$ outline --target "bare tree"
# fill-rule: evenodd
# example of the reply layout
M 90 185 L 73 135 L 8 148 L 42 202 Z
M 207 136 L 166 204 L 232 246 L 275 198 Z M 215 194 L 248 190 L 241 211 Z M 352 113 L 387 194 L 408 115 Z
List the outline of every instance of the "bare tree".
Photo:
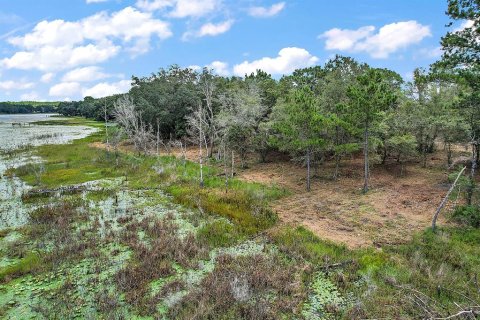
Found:
M 106 146 L 108 152 L 109 150 L 109 143 L 108 126 L 108 120 L 107 111 L 106 96 L 104 99 L 104 105 L 103 109 L 104 113 L 105 129 L 106 141 Z
M 196 108 L 193 110 L 192 114 L 187 117 L 188 129 L 188 133 L 193 142 L 197 144 L 198 142 L 199 154 L 200 176 L 200 185 L 202 188 L 204 184 L 203 175 L 203 148 L 205 147 L 206 150 L 208 150 L 206 141 L 205 137 L 205 133 L 208 128 L 208 124 L 206 120 L 206 111 L 201 102 L 199 101 Z
M 133 101 L 130 96 L 126 95 L 117 100 L 114 107 L 114 114 L 117 122 L 124 130 L 130 140 L 132 140 L 137 151 L 143 151 L 145 155 L 148 151 L 150 142 L 152 141 L 153 134 L 151 128 L 142 120 L 141 115 L 136 109 Z
M 201 72 L 199 83 L 204 97 L 205 103 L 205 116 L 206 130 L 204 136 L 205 141 L 207 148 L 207 157 L 212 157 L 215 142 L 216 138 L 217 132 L 216 126 L 214 118 L 215 118 L 213 107 L 213 99 L 216 88 L 214 80 L 215 80 L 214 76 L 211 71 L 204 67 L 202 74 Z

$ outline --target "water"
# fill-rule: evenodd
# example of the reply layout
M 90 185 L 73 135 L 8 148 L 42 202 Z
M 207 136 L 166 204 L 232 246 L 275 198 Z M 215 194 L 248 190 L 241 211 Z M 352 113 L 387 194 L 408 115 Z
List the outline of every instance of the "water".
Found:
M 64 144 L 70 142 L 75 139 L 83 138 L 96 131 L 95 128 L 84 126 L 45 125 L 28 125 L 34 122 L 41 121 L 46 121 L 54 119 L 66 119 L 64 118 L 51 118 L 56 114 L 32 114 L 10 115 L 0 115 L 0 153 L 30 146 L 36 146 L 46 144 Z M 12 125 L 22 123 L 22 126 Z
M 98 129 L 90 127 L 83 126 L 47 125 L 27 125 L 33 122 L 63 118 L 51 118 L 56 114 L 37 114 L 3 115 L 0 114 L 0 230 L 5 228 L 21 226 L 27 222 L 28 213 L 35 208 L 32 205 L 24 204 L 21 198 L 23 193 L 29 190 L 31 187 L 17 177 L 5 176 L 6 171 L 11 168 L 17 168 L 28 163 L 37 163 L 40 171 L 41 167 L 41 159 L 32 156 L 29 151 L 14 153 L 12 151 L 23 149 L 27 150 L 29 146 L 37 146 L 47 144 L 61 144 L 68 143 L 76 139 L 84 138 Z M 12 123 L 21 123 L 23 126 L 13 126 Z

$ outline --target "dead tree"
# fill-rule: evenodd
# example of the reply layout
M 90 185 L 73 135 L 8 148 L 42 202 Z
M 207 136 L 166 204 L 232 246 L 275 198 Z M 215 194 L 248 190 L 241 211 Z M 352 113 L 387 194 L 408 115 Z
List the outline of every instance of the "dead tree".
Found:
M 203 175 L 203 147 L 207 148 L 205 137 L 206 128 L 208 128 L 208 125 L 206 121 L 206 111 L 201 102 L 200 101 L 197 105 L 196 109 L 194 109 L 191 115 L 187 117 L 188 129 L 189 136 L 196 145 L 198 143 L 199 153 L 200 179 L 200 185 L 202 188 L 204 184 Z
M 106 142 L 106 146 L 108 152 L 109 150 L 109 142 L 108 125 L 107 111 L 106 96 L 104 99 L 104 109 L 103 107 L 104 114 L 105 128 Z
M 463 167 L 463 168 L 459 173 L 456 178 L 454 182 L 451 186 L 446 195 L 437 209 L 433 217 L 432 222 L 432 229 L 435 233 L 436 226 L 436 222 L 438 218 L 439 214 L 445 205 L 451 193 L 454 189 L 459 179 L 463 173 L 465 171 L 466 167 Z
M 214 77 L 211 72 L 205 68 L 200 76 L 200 83 L 202 92 L 204 96 L 205 104 L 205 117 L 206 131 L 204 135 L 205 143 L 207 150 L 207 157 L 212 157 L 214 145 L 216 137 L 216 128 L 214 119 L 213 100 L 215 88 Z
M 132 99 L 127 94 L 116 101 L 114 108 L 114 114 L 117 122 L 124 130 L 129 139 L 132 140 L 137 151 L 143 151 L 146 155 L 148 148 L 153 136 L 151 128 L 143 121 L 140 113 L 136 109 Z

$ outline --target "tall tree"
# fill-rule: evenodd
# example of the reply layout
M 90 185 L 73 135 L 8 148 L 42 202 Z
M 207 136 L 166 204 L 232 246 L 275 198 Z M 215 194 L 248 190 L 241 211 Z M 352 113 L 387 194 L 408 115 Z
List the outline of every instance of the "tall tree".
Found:
M 475 188 L 475 178 L 476 168 L 479 162 L 480 144 L 480 36 L 480 0 L 448 0 L 448 5 L 447 14 L 452 20 L 450 27 L 456 21 L 462 21 L 462 27 L 453 31 L 448 32 L 442 39 L 441 42 L 444 53 L 441 60 L 433 65 L 433 70 L 441 75 L 455 78 L 460 82 L 468 86 L 470 90 L 466 91 L 463 99 L 462 108 L 466 118 L 470 126 L 472 153 L 472 167 L 470 173 L 470 183 L 468 189 L 467 201 L 470 205 L 472 201 L 473 192 Z
M 392 74 L 384 70 L 378 69 L 370 68 L 357 77 L 357 82 L 353 85 L 349 87 L 348 94 L 351 100 L 351 104 L 359 127 L 363 128 L 363 142 L 364 164 L 364 183 L 363 190 L 365 194 L 369 189 L 369 178 L 370 174 L 369 165 L 370 133 L 372 126 L 376 124 L 382 115 L 381 111 L 387 110 L 397 100 L 396 91 L 392 83 Z
M 355 136 L 356 132 L 351 108 L 349 104 L 348 88 L 355 83 L 357 77 L 365 66 L 348 57 L 337 56 L 333 59 L 328 61 L 325 66 L 325 74 L 322 81 L 317 83 L 320 88 L 318 90 L 321 101 L 321 112 L 328 116 L 332 123 L 329 142 L 329 150 L 333 155 L 335 162 L 335 169 L 333 177 L 336 181 L 337 177 L 338 179 L 340 162 L 343 157 L 356 151 L 360 148 Z
M 322 138 L 322 134 L 325 129 L 327 124 L 327 120 L 319 111 L 318 101 L 314 93 L 310 88 L 305 86 L 299 89 L 294 89 L 285 102 L 277 106 L 274 116 L 275 122 L 275 126 L 279 133 L 278 142 L 280 149 L 290 152 L 293 156 L 303 155 L 306 163 L 307 173 L 306 188 L 309 192 L 311 188 L 310 175 L 312 158 L 314 153 L 324 147 L 326 141 Z
M 221 138 L 228 148 L 237 153 L 240 158 L 242 169 L 246 166 L 246 157 L 248 153 L 252 148 L 252 144 L 254 140 L 255 134 L 260 122 L 265 114 L 266 106 L 263 105 L 258 86 L 254 83 L 242 84 L 238 83 L 235 87 L 226 91 L 220 98 L 221 102 L 221 109 L 216 119 L 217 126 L 222 136 Z M 231 157 L 233 162 L 234 156 Z

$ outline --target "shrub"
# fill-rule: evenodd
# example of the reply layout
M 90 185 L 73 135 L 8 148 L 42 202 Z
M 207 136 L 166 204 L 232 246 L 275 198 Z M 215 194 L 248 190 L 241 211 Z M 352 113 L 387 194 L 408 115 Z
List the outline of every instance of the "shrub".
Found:
M 457 222 L 464 225 L 470 226 L 476 228 L 480 228 L 480 206 L 463 206 L 456 208 L 452 215 L 452 219 Z
M 202 243 L 206 243 L 212 247 L 224 247 L 232 245 L 240 238 L 240 236 L 233 225 L 227 221 L 223 220 L 217 220 L 206 224 L 199 229 L 197 235 L 198 241 Z

